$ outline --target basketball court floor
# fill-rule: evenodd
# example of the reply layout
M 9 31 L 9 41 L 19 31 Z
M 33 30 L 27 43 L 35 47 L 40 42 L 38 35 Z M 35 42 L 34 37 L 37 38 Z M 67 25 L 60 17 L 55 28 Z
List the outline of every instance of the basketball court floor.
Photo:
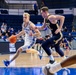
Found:
M 6 68 L 2 62 L 4 59 L 11 59 L 12 58 L 14 54 L 12 54 L 0 55 L 0 75 L 44 75 L 42 72 L 42 66 L 46 65 L 49 61 L 49 60 L 46 54 L 44 52 L 43 57 L 41 61 L 38 56 L 35 54 L 29 54 L 21 53 L 18 58 L 14 61 L 7 67 Z M 69 66 L 68 68 L 65 68 L 54 74 L 57 75 L 76 75 L 76 65 L 71 65 L 73 66 Z M 53 52 L 53 54 L 57 62 L 60 62 L 64 59 L 59 56 L 58 55 L 56 52 Z M 71 50 L 69 54 L 67 55 L 70 56 L 76 54 L 76 51 L 75 50 Z

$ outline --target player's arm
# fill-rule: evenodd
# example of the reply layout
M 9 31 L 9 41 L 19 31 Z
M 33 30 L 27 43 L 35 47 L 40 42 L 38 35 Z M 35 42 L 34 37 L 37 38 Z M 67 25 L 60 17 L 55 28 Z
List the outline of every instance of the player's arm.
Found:
M 41 36 L 41 33 L 36 26 L 32 23 L 31 24 L 32 31 L 33 29 L 35 33 L 33 34 L 32 35 L 32 36 L 36 36 L 37 37 Z
M 23 25 L 24 27 L 24 22 L 22 25 L 22 31 L 20 31 L 17 35 L 16 33 L 16 37 L 19 37 L 25 34 L 24 29 Z
M 16 37 L 19 37 L 23 35 L 24 34 L 24 30 L 20 31 L 17 35 L 16 33 Z
M 60 24 L 59 27 L 61 30 L 64 23 L 65 17 L 60 15 L 51 15 L 53 16 L 49 16 L 49 20 L 51 21 L 56 20 L 60 20 Z
M 51 21 L 53 21 L 57 20 L 58 21 L 59 19 L 60 23 L 59 28 L 57 29 L 55 33 L 58 34 L 56 33 L 60 32 L 64 23 L 65 17 L 60 15 L 52 15 L 51 17 L 50 15 L 48 19 Z
M 65 17 L 63 16 L 58 15 L 57 14 L 56 19 L 61 21 L 60 22 L 59 28 L 62 29 L 62 27 L 64 23 Z
M 44 29 L 46 26 L 45 18 L 44 20 L 43 25 L 39 27 L 36 27 L 40 30 L 44 30 Z

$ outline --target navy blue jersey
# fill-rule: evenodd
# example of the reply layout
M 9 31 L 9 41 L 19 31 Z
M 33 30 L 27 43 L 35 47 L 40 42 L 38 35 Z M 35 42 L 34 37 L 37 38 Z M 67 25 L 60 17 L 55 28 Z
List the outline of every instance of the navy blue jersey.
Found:
M 47 26 L 51 31 L 53 35 L 62 35 L 62 33 L 60 32 L 57 34 L 55 34 L 55 32 L 59 27 L 57 23 L 56 24 L 52 24 L 49 20 L 46 19 Z

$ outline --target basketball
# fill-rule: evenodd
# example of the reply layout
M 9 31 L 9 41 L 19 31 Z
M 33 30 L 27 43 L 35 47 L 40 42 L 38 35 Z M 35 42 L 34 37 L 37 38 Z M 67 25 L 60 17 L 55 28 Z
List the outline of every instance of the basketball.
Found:
M 16 43 L 17 39 L 18 38 L 14 35 L 13 35 L 9 37 L 9 42 L 12 43 Z

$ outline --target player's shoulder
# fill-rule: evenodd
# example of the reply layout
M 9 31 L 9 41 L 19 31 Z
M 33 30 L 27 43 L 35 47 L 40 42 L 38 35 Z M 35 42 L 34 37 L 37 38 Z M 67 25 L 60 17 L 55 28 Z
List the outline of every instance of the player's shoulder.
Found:
M 31 21 L 29 21 L 30 26 L 31 25 L 33 25 L 35 24 Z
M 49 17 L 55 17 L 57 15 L 49 15 Z
M 55 18 L 56 18 L 57 15 L 50 15 L 49 14 L 48 19 Z
M 33 22 L 29 21 L 30 26 L 32 27 L 36 26 L 35 25 Z

